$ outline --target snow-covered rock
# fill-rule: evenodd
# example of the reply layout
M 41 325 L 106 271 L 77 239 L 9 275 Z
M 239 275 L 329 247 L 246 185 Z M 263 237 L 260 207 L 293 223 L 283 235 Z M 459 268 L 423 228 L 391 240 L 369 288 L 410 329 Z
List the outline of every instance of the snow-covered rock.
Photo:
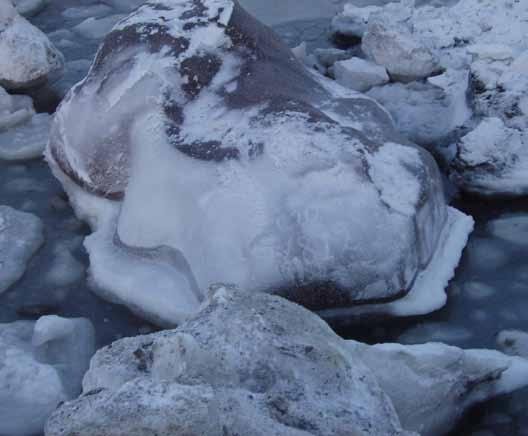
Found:
M 428 77 L 438 70 L 437 59 L 420 39 L 414 35 L 411 28 L 403 19 L 409 18 L 397 8 L 406 9 L 406 5 L 390 4 L 383 9 L 369 15 L 368 26 L 362 40 L 362 49 L 367 56 L 378 64 L 385 67 L 393 79 L 407 82 Z M 401 15 L 402 21 L 396 21 Z
M 63 61 L 63 56 L 53 45 L 42 32 L 17 13 L 10 0 L 0 0 L 0 31 L 2 36 L 0 40 L 0 85 L 9 90 L 20 90 L 43 84 L 49 79 L 58 75 L 62 69 Z
M 500 118 L 485 118 L 480 124 L 457 142 L 457 155 L 452 164 L 454 171 L 454 175 L 459 184 L 467 191 L 490 195 L 504 194 L 509 195 L 524 195 L 528 193 L 528 132 L 507 127 Z
M 379 436 L 420 434 L 434 436 L 446 432 L 466 408 L 477 402 L 528 385 L 528 360 L 484 350 L 466 351 L 440 344 L 405 346 L 394 344 L 371 346 L 341 339 L 316 315 L 279 297 L 239 291 L 230 287 L 218 286 L 198 315 L 182 324 L 178 329 L 120 340 L 97 352 L 83 381 L 83 393 L 78 399 L 61 405 L 46 424 L 45 436 L 95 436 L 103 433 L 107 436 L 166 434 L 198 434 L 202 436 L 233 434 L 250 435 L 305 436 L 346 434 Z
M 37 216 L 27 213 L 18 211 L 7 206 L 0 206 L 0 294 L 5 291 L 23 275 L 27 264 L 34 254 L 42 244 L 44 239 L 43 232 L 43 225 L 41 221 Z
M 399 131 L 411 140 L 425 146 L 430 146 L 444 140 L 457 127 L 462 126 L 470 115 L 469 110 L 461 114 L 456 111 L 461 107 L 456 95 L 452 97 L 439 87 L 427 83 L 413 82 L 408 84 L 392 83 L 385 86 L 376 87 L 369 91 L 368 95 L 380 102 L 391 114 Z M 463 92 L 461 98 L 465 98 Z
M 116 26 L 106 38 L 86 79 L 75 86 L 61 105 L 54 119 L 47 156 L 54 171 L 67 190 L 78 215 L 91 223 L 94 233 L 86 239 L 92 281 L 98 293 L 160 324 L 174 325 L 197 310 L 209 285 L 218 282 L 235 283 L 252 291 L 276 292 L 314 309 L 348 308 L 359 303 L 391 301 L 409 293 L 413 283 L 421 283 L 415 294 L 443 296 L 473 223 L 470 218 L 446 207 L 439 170 L 429 153 L 408 143 L 396 133 L 390 116 L 372 100 L 307 70 L 269 29 L 248 15 L 239 5 L 228 0 L 201 0 L 198 10 L 192 0 L 174 3 L 161 0 L 146 4 Z M 428 309 L 443 300 L 435 297 Z
M 365 92 L 375 86 L 382 85 L 390 81 L 386 70 L 384 67 L 360 58 L 354 57 L 350 59 L 336 62 L 333 67 L 334 77 L 338 83 L 348 88 L 361 92 Z
M 366 435 L 409 435 L 401 429 L 392 405 L 378 385 L 369 369 L 347 349 L 346 343 L 315 315 L 278 297 L 241 292 L 219 286 L 202 312 L 175 330 L 121 340 L 97 352 L 83 381 L 83 394 L 79 399 L 62 405 L 52 416 L 46 426 L 45 436 L 74 435 L 83 436 L 104 434 L 108 436 L 124 435 L 171 434 L 171 429 L 178 429 L 178 434 L 196 434 L 207 436 L 227 434 L 293 436 L 349 434 Z
M 370 15 L 381 10 L 380 6 L 374 6 L 358 7 L 351 3 L 348 3 L 344 5 L 343 11 L 337 14 L 332 21 L 332 32 L 348 37 L 362 38 L 366 31 L 369 21 Z
M 54 316 L 45 316 L 36 321 L 19 321 L 9 324 L 0 324 L 0 434 L 12 436 L 27 436 L 41 433 L 48 417 L 56 408 L 59 403 L 77 396 L 80 392 L 82 376 L 88 367 L 89 361 L 95 350 L 93 325 L 86 319 L 67 319 Z
M 504 330 L 499 333 L 497 337 L 497 344 L 499 348 L 505 353 L 509 355 L 518 356 L 528 359 L 528 333 L 523 331 L 515 330 Z
M 49 138 L 49 133 L 51 121 L 51 116 L 46 113 L 41 113 L 33 116 L 27 122 L 0 133 L 0 160 L 21 160 L 41 158 Z

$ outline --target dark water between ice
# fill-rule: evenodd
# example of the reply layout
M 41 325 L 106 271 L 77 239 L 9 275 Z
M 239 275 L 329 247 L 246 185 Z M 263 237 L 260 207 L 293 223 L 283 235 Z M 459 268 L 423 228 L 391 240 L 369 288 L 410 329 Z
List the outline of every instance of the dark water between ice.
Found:
M 528 269 L 525 264 L 528 257 L 528 243 L 511 242 L 492 236 L 488 229 L 490 221 L 506 213 L 528 213 L 528 200 L 502 201 L 502 202 L 464 198 L 456 201 L 457 207 L 474 216 L 477 225 L 449 290 L 448 304 L 441 310 L 429 316 L 404 320 L 379 322 L 373 327 L 358 327 L 343 320 L 332 325 L 344 337 L 362 340 L 370 343 L 393 341 L 416 343 L 436 340 L 463 347 L 480 348 L 495 348 L 495 335 L 502 329 L 515 329 L 528 330 Z M 43 221 L 46 229 L 46 242 L 31 262 L 24 277 L 9 290 L 0 296 L 0 323 L 37 317 L 42 314 L 53 313 L 68 317 L 86 316 L 95 324 L 99 348 L 123 336 L 132 336 L 151 331 L 153 327 L 129 313 L 126 309 L 103 301 L 90 292 L 85 277 L 72 285 L 62 288 L 44 284 L 42 278 L 49 269 L 54 257 L 53 248 L 59 242 L 68 241 L 76 258 L 88 268 L 88 260 L 82 244 L 82 238 L 89 230 L 76 219 L 66 201 L 60 185 L 53 177 L 43 161 L 7 163 L 0 161 L 0 203 L 37 214 Z M 513 395 L 506 396 L 479 406 L 469 413 L 453 435 L 495 436 L 528 436 L 528 388 Z M 292 47 L 303 41 L 318 47 L 330 46 L 327 36 L 328 20 L 313 20 L 280 25 L 276 30 Z M 70 28 L 82 20 L 64 20 L 59 13 L 67 7 L 94 4 L 89 0 L 63 0 L 51 2 L 50 8 L 32 21 L 49 34 L 65 27 Z M 92 59 L 98 40 L 90 40 L 75 36 L 76 45 L 61 48 L 68 61 Z M 57 88 L 67 86 L 82 77 L 83 70 L 70 69 L 66 78 Z M 50 93 L 41 93 L 39 98 L 42 108 L 51 108 L 59 100 Z M 13 180 L 26 180 L 18 184 Z

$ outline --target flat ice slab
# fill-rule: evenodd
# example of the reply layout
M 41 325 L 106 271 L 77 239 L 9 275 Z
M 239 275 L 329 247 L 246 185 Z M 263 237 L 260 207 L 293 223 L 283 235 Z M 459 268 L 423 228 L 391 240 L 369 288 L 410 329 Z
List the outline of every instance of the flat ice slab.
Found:
M 0 206 L 0 293 L 4 292 L 24 274 L 28 262 L 44 241 L 43 230 L 43 225 L 41 221 L 37 216 L 27 213 L 18 211 L 8 206 Z

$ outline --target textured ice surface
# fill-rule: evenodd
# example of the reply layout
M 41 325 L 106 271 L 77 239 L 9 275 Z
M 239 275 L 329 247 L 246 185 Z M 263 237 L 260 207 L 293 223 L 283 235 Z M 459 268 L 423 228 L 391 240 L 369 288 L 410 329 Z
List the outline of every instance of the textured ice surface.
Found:
M 0 41 L 0 85 L 7 89 L 13 90 L 31 87 L 43 83 L 52 75 L 57 75 L 62 68 L 63 58 L 61 54 L 41 31 L 32 25 L 17 13 L 10 0 L 0 0 L 0 30 L 2 34 Z
M 38 217 L 29 213 L 21 212 L 6 206 L 0 206 L 0 293 L 5 291 L 24 274 L 27 264 L 31 258 L 41 245 L 44 239 L 42 223 Z
M 346 342 L 333 333 L 317 316 L 283 299 L 262 294 L 247 293 L 219 287 L 208 304 L 199 315 L 172 331 L 126 339 L 98 351 L 83 382 L 83 396 L 60 407 L 46 424 L 46 436 L 74 434 L 81 436 L 105 434 L 109 436 L 123 435 L 170 434 L 172 429 L 178 428 L 181 434 L 198 434 L 208 436 L 226 434 L 294 436 L 349 434 L 380 436 L 411 434 L 401 430 L 393 406 L 378 386 L 370 370 L 347 349 Z M 137 414 L 138 406 L 145 412 Z
M 80 391 L 82 377 L 88 366 L 89 360 L 94 352 L 94 333 L 92 324 L 84 319 L 67 319 L 54 316 L 45 316 L 36 321 L 20 321 L 8 324 L 0 324 L 0 434 L 12 436 L 28 436 L 41 432 L 48 417 L 60 402 L 76 396 Z
M 92 223 L 94 234 L 86 240 L 94 285 L 100 293 L 158 322 L 171 324 L 196 311 L 208 285 L 219 281 L 239 284 L 251 290 L 278 292 L 312 308 L 347 307 L 354 303 L 395 299 L 407 293 L 418 275 L 425 269 L 448 235 L 442 232 L 463 218 L 448 220 L 441 180 L 435 163 L 426 152 L 400 140 L 387 115 L 376 103 L 306 70 L 274 35 L 230 1 L 208 0 L 198 12 L 190 2 L 145 5 L 118 24 L 104 41 L 86 80 L 75 86 L 56 114 L 48 154 L 49 161 L 70 194 L 78 214 Z M 457 243 L 441 254 L 446 267 L 441 279 L 425 284 L 417 292 L 442 293 L 464 245 Z M 464 243 L 471 226 L 459 226 L 458 239 Z
M 210 435 L 233 434 L 306 436 L 346 434 L 379 436 L 405 434 L 438 435 L 449 429 L 466 409 L 476 402 L 528 385 L 528 360 L 484 350 L 464 350 L 440 344 L 413 346 L 390 344 L 371 346 L 339 338 L 317 316 L 285 300 L 264 294 L 246 293 L 219 285 L 199 314 L 175 330 L 121 340 L 97 352 L 83 381 L 83 395 L 75 401 L 64 403 L 47 422 L 46 436 L 80 435 L 95 436 L 104 431 L 107 436 L 125 435 L 170 434 L 169 428 L 182 428 L 190 434 Z M 138 407 L 149 412 L 137 414 Z M 404 423 L 401 431 L 398 421 Z

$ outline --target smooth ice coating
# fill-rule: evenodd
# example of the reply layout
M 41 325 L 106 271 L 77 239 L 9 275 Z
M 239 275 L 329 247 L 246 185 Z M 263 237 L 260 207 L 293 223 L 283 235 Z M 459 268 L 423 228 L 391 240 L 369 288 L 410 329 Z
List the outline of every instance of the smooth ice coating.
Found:
M 43 229 L 43 225 L 40 219 L 36 216 L 31 214 L 18 211 L 7 206 L 0 206 L 0 293 L 5 291 L 23 275 L 28 262 L 44 241 Z
M 70 195 L 77 213 L 92 224 L 94 232 L 86 241 L 94 286 L 102 294 L 161 324 L 175 324 L 197 310 L 209 285 L 218 282 L 235 283 L 248 289 L 278 293 L 314 309 L 347 308 L 355 304 L 390 301 L 405 296 L 433 260 L 447 266 L 440 280 L 421 283 L 418 293 L 444 293 L 445 277 L 452 273 L 471 227 L 465 224 L 457 235 L 462 244 L 447 243 L 451 227 L 467 219 L 461 213 L 449 219 L 438 168 L 429 154 L 398 137 L 388 114 L 370 99 L 307 71 L 269 29 L 251 17 L 238 4 L 226 0 L 149 2 L 118 23 L 104 41 L 86 78 L 72 89 L 56 115 L 47 152 L 49 162 Z M 450 250 L 437 250 L 438 246 L 449 246 Z
M 0 434 L 14 436 L 27 436 L 41 433 L 46 420 L 60 402 L 73 398 L 79 394 L 82 379 L 95 348 L 94 328 L 87 319 L 67 319 L 54 316 L 45 316 L 36 321 L 19 321 L 9 324 L 0 324 Z

